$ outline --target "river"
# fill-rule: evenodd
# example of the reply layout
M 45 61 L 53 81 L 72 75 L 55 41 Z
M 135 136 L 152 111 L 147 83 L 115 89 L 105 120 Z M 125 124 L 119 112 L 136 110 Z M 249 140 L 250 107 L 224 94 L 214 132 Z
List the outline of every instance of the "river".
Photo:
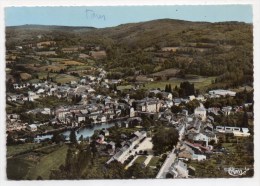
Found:
M 82 134 L 83 138 L 91 137 L 94 133 L 95 130 L 100 130 L 104 128 L 106 129 L 111 127 L 115 125 L 114 123 L 105 123 L 101 124 L 97 124 L 92 127 L 87 127 L 81 128 L 75 131 L 77 139 L 79 139 Z M 53 135 L 51 134 L 48 134 L 44 135 L 38 135 L 35 139 L 34 137 L 34 141 L 38 142 L 45 139 L 51 139 Z M 69 138 L 70 132 L 70 130 L 68 130 L 61 133 L 65 136 L 66 140 L 70 139 Z

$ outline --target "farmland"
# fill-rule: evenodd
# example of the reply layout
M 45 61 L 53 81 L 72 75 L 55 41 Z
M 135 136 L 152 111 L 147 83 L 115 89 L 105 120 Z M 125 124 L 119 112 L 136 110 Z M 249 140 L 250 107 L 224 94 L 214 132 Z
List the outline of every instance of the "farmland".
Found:
M 40 144 L 30 143 L 25 143 L 27 144 L 22 144 L 14 146 L 7 146 L 7 157 L 19 154 L 20 153 L 22 153 L 32 149 L 34 149 L 40 146 Z
M 151 76 L 166 76 L 171 77 L 176 76 L 176 75 L 179 71 L 179 69 L 171 68 L 172 69 L 168 69 L 161 71 L 151 74 Z
M 58 146 L 52 147 L 54 146 L 49 146 L 39 149 L 35 150 L 36 153 L 30 153 L 23 155 L 18 156 L 14 158 L 11 158 L 7 160 L 7 169 L 8 179 L 18 180 L 21 179 L 37 179 L 38 176 L 40 176 L 44 179 L 48 179 L 49 177 L 50 172 L 52 169 L 56 169 L 62 164 L 64 164 L 67 150 L 69 148 L 65 145 L 61 145 L 63 146 Z
M 65 74 L 60 74 L 54 77 L 54 81 L 58 83 L 70 83 L 72 81 L 78 81 L 79 79 L 77 77 Z
M 167 84 L 171 84 L 172 87 L 179 86 L 181 82 L 188 81 L 191 83 L 194 83 L 196 89 L 204 90 L 209 86 L 212 84 L 212 80 L 216 79 L 214 78 L 216 77 L 203 77 L 199 76 L 195 78 L 172 78 L 166 81 L 159 81 L 149 82 L 146 84 L 145 85 L 145 89 L 156 89 L 161 88 L 159 89 L 164 90 L 166 85 Z
M 65 145 L 62 146 L 55 151 L 47 155 L 42 157 L 37 165 L 30 169 L 28 176 L 31 179 L 37 179 L 38 176 L 40 176 L 44 179 L 49 179 L 50 170 L 59 168 L 59 166 L 65 163 L 65 159 L 68 147 Z

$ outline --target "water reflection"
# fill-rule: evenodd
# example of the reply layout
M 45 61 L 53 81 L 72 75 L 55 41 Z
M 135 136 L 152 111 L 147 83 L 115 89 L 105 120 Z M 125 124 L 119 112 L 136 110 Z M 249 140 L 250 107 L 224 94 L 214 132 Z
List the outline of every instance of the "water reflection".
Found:
M 115 125 L 114 123 L 108 123 L 110 124 L 105 123 L 101 124 L 97 124 L 91 127 L 87 127 L 81 128 L 77 130 L 76 131 L 76 136 L 78 140 L 82 134 L 83 138 L 91 137 L 94 133 L 95 130 L 100 130 L 104 128 L 106 129 L 111 127 Z M 38 142 L 41 141 L 45 139 L 51 139 L 53 135 L 51 134 L 45 134 L 47 135 L 37 136 L 34 140 Z M 68 130 L 61 133 L 65 136 L 66 140 L 70 139 L 69 138 L 70 132 L 70 130 Z

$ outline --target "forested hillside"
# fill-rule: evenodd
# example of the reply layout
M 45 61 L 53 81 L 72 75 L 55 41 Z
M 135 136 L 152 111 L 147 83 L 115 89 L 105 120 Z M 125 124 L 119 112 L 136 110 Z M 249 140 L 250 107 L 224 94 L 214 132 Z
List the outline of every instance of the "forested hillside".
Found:
M 194 22 L 166 19 L 145 22 L 124 24 L 114 27 L 97 29 L 88 27 L 69 27 L 49 26 L 29 25 L 17 27 L 7 27 L 6 30 L 7 44 L 6 42 L 7 49 L 12 49 L 17 45 L 22 45 L 27 43 L 36 42 L 47 39 L 56 41 L 58 47 L 54 50 L 59 51 L 62 47 L 77 46 L 82 46 L 86 48 L 91 45 L 99 46 L 106 51 L 106 58 L 95 60 L 97 66 L 102 66 L 110 71 L 110 77 L 122 78 L 135 76 L 136 74 L 148 76 L 152 74 L 166 69 L 173 68 L 180 70 L 177 76 L 184 78 L 186 74 L 191 74 L 203 76 L 213 76 L 217 78 L 214 80 L 215 86 L 236 86 L 245 84 L 252 86 L 253 80 L 253 25 L 239 22 L 224 22 L 218 23 L 198 22 Z M 88 54 L 90 50 L 86 49 L 84 52 Z M 63 57 L 60 52 L 58 57 Z M 44 36 L 39 39 L 39 35 Z

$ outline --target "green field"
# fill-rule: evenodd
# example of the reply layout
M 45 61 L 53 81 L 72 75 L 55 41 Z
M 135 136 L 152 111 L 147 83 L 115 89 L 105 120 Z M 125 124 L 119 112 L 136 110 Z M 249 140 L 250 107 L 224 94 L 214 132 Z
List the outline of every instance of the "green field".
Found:
M 27 154 L 14 158 L 7 159 L 7 175 L 8 179 L 16 180 L 27 179 L 33 180 L 37 179 L 38 176 L 40 176 L 44 179 L 49 179 L 49 175 L 51 170 L 54 169 L 58 169 L 59 166 L 65 163 L 66 156 L 68 147 L 67 146 L 67 145 L 60 146 L 62 147 L 57 146 L 55 150 L 52 152 L 48 154 L 44 155 L 39 152 L 35 154 L 34 159 L 30 159 L 30 154 Z M 46 150 L 48 149 L 44 149 L 42 150 Z
M 135 161 L 134 163 L 136 163 L 140 164 L 144 163 L 144 162 L 147 158 L 147 156 L 139 156 Z
M 117 90 L 123 90 L 128 89 L 132 89 L 134 87 L 131 85 L 119 85 L 121 86 L 117 86 Z
M 42 144 L 30 143 L 25 143 L 27 144 L 22 144 L 10 146 L 7 146 L 7 157 L 16 155 L 27 151 L 30 150 L 34 149 L 40 146 Z
M 39 78 L 40 79 L 41 79 L 45 78 L 46 80 L 48 73 L 49 72 L 41 72 L 37 73 L 37 74 Z M 57 74 L 58 73 L 49 73 L 49 77 L 55 77 Z
M 155 156 L 153 156 L 148 165 L 149 166 L 154 166 L 155 167 L 156 166 L 158 161 L 159 161 L 160 158 Z
M 78 78 L 77 77 L 65 74 L 60 74 L 54 77 L 54 81 L 56 81 L 58 83 L 70 83 L 72 81 L 77 81 L 80 79 Z
M 29 170 L 28 177 L 31 179 L 37 179 L 38 176 L 40 176 L 44 179 L 49 179 L 50 171 L 53 169 L 58 169 L 60 165 L 64 164 L 65 162 L 68 147 L 65 145 L 63 145 L 63 146 L 59 148 L 55 151 L 49 154 L 42 157 L 37 165 Z
M 29 170 L 34 164 L 33 162 L 28 160 L 17 158 L 13 158 L 11 159 L 7 159 L 7 178 L 12 180 L 16 180 L 27 179 L 27 177 L 26 176 Z
M 55 62 L 64 61 L 65 60 L 69 60 L 65 58 L 48 58 L 48 60 Z
M 180 83 L 185 81 L 189 81 L 190 83 L 194 83 L 196 89 L 204 90 L 204 89 L 212 84 L 212 80 L 215 80 L 216 77 L 199 77 L 197 78 L 184 78 L 186 79 L 178 78 L 171 78 L 171 80 L 165 81 L 159 81 L 149 82 L 145 84 L 145 88 L 148 89 L 155 89 L 159 88 L 164 91 L 166 84 L 171 84 L 171 87 L 174 88 L 176 86 L 180 86 Z
M 70 66 L 68 69 L 68 71 L 72 71 L 85 70 L 91 70 L 92 67 L 87 65 L 82 65 L 80 66 Z

